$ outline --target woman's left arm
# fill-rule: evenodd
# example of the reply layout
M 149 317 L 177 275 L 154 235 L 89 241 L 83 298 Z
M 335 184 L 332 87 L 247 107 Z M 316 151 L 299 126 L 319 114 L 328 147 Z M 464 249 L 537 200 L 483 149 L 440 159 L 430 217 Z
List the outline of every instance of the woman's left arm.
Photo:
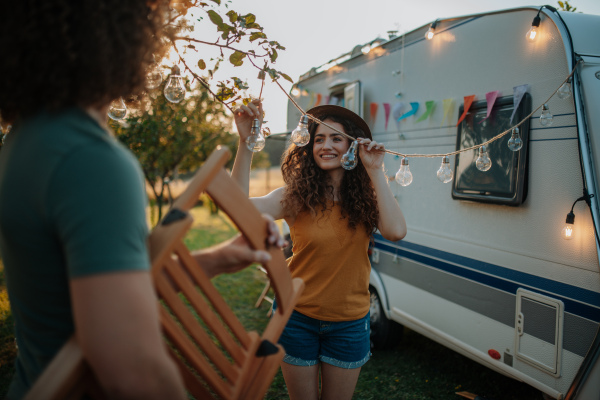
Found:
M 359 150 L 359 154 L 362 162 L 374 186 L 376 194 L 379 213 L 378 228 L 383 237 L 391 241 L 397 241 L 403 239 L 406 235 L 407 231 L 405 219 L 398 203 L 393 195 L 383 170 L 383 163 L 385 152 L 384 145 L 368 139 L 359 138 L 358 141 L 360 145 Z

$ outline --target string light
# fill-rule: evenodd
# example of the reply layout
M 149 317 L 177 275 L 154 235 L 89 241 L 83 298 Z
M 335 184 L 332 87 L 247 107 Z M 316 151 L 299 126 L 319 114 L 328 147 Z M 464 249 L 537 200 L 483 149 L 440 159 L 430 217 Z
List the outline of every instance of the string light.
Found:
M 246 145 L 249 150 L 253 152 L 258 152 L 262 150 L 265 146 L 266 142 L 265 138 L 261 130 L 261 124 L 258 119 L 254 119 L 251 130 L 251 134 L 246 140 Z
M 154 89 L 160 86 L 163 80 L 162 73 L 159 66 L 155 61 L 150 67 L 147 72 L 146 77 L 146 88 L 150 90 Z
M 108 116 L 115 121 L 119 121 L 125 119 L 128 111 L 126 106 L 122 98 L 116 99 L 118 100 L 113 100 L 109 106 L 108 111 Z
M 407 186 L 411 184 L 413 180 L 413 176 L 410 170 L 409 165 L 408 159 L 404 156 L 401 160 L 401 166 L 395 176 L 395 181 L 402 186 Z
M 358 162 L 358 158 L 356 154 L 358 143 L 355 139 L 351 144 L 347 152 L 342 156 L 341 161 L 341 166 L 346 170 L 352 170 L 357 166 Z
M 582 200 L 586 202 L 590 207 L 591 205 L 590 201 L 594 194 L 588 194 L 586 189 L 584 187 L 584 195 L 575 200 L 569 213 L 567 214 L 565 224 L 561 231 L 561 236 L 566 240 L 571 240 L 574 235 L 574 225 L 575 215 L 573 211 L 575 204 Z
M 479 149 L 479 155 L 476 161 L 476 168 L 481 171 L 484 172 L 488 171 L 491 168 L 492 164 L 491 160 L 489 156 L 485 145 L 482 145 Z
M 538 33 L 538 29 L 540 25 L 541 20 L 540 15 L 540 13 L 543 7 L 541 7 L 536 16 L 533 20 L 531 27 L 528 32 L 527 31 L 526 37 L 528 40 L 533 42 L 536 38 Z
M 173 103 L 178 103 L 182 101 L 185 97 L 186 91 L 184 82 L 179 69 L 177 66 L 174 66 L 171 74 L 168 79 L 164 89 L 164 95 L 167 100 Z
M 299 97 L 301 94 L 301 90 L 296 86 L 294 86 L 291 91 L 291 95 L 295 97 Z
M 553 116 L 549 109 L 549 107 L 547 104 L 543 104 L 542 108 L 542 112 L 540 116 L 540 122 L 542 126 L 548 126 L 552 125 L 553 121 Z
M 431 24 L 429 28 L 425 34 L 425 38 L 428 40 L 430 40 L 434 37 L 436 28 L 438 23 L 438 19 Z
M 307 123 L 308 125 L 309 119 L 305 113 L 300 119 L 298 126 L 294 130 L 291 135 L 291 139 L 294 144 L 301 147 L 307 145 L 310 140 L 310 134 L 307 128 Z
M 523 146 L 523 142 L 519 134 L 519 128 L 515 126 L 512 131 L 511 137 L 508 142 L 508 147 L 511 151 L 515 152 L 520 150 Z
M 443 158 L 442 156 L 442 162 L 440 167 L 437 171 L 437 178 L 443 183 L 447 183 L 453 180 L 453 172 L 449 167 L 449 158 L 448 156 L 444 156 Z
M 566 99 L 571 96 L 571 86 L 568 82 L 564 82 L 557 91 L 557 97 L 561 99 Z

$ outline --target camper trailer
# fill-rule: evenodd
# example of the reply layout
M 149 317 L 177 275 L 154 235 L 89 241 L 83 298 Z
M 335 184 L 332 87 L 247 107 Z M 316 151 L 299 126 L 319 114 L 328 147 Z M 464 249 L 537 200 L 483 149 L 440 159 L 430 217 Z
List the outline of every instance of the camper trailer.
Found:
M 293 101 L 288 104 L 288 129 L 294 130 L 303 112 L 318 104 L 339 104 L 359 113 L 370 125 L 374 138 L 395 153 L 385 155 L 385 168 L 393 191 L 406 217 L 408 233 L 403 241 L 389 242 L 376 233 L 371 257 L 372 337 L 376 348 L 400 341 L 398 325 L 406 326 L 496 371 L 537 388 L 548 397 L 559 399 L 598 399 L 600 395 L 600 269 L 599 265 L 600 199 L 600 16 L 561 12 L 546 6 L 510 9 L 489 13 L 440 19 L 405 34 L 372 41 L 302 75 L 292 90 Z M 395 182 L 404 155 L 413 178 L 407 187 Z M 447 153 L 452 180 L 441 182 L 436 173 Z

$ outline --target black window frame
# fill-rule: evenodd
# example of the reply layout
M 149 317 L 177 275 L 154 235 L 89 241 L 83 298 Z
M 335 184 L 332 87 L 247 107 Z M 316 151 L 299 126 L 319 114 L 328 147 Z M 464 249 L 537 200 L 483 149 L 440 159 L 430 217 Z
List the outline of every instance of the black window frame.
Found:
M 519 127 L 519 133 L 524 145 L 518 152 L 513 152 L 508 148 L 507 143 L 510 138 L 511 132 L 486 146 L 493 165 L 489 171 L 483 172 L 476 169 L 475 162 L 478 156 L 478 149 L 456 154 L 454 169 L 454 177 L 452 185 L 452 198 L 459 200 L 469 200 L 479 202 L 517 206 L 521 205 L 526 200 L 528 185 L 528 161 L 530 122 L 528 117 Z M 473 103 L 464 119 L 457 128 L 456 150 L 470 147 L 484 142 L 513 126 L 531 113 L 531 96 L 526 92 L 517 108 L 512 123 L 508 122 L 514 106 L 513 96 L 508 96 L 497 99 L 489 118 L 482 124 L 478 124 L 487 114 L 487 101 L 483 100 Z M 459 117 L 464 113 L 464 103 L 459 107 Z M 461 158 L 468 164 L 461 167 Z

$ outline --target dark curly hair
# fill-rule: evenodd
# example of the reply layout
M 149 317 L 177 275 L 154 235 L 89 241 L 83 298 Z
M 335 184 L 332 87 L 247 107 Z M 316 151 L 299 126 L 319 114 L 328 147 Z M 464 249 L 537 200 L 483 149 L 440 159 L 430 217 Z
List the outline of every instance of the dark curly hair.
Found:
M 8 123 L 43 110 L 56 110 L 74 105 L 82 107 L 104 106 L 114 99 L 140 93 L 144 88 L 145 71 L 152 58 L 152 54 L 161 48 L 162 29 L 166 13 L 167 2 L 142 0 L 42 0 L 0 1 L 0 51 L 3 56 L 0 65 L 0 113 L 3 120 Z
M 317 166 L 313 156 L 314 136 L 318 125 L 311 120 L 308 127 L 311 137 L 309 143 L 305 146 L 301 147 L 291 144 L 282 157 L 282 170 L 285 187 L 282 202 L 284 210 L 295 215 L 302 211 L 307 210 L 316 216 L 318 210 L 326 210 L 332 207 L 333 189 L 327 173 Z M 361 224 L 370 235 L 377 226 L 379 213 L 377 206 L 375 190 L 363 164 L 359 157 L 358 165 L 354 169 L 345 171 L 342 180 L 339 194 L 343 217 L 347 218 L 349 228 L 354 229 Z M 344 127 L 344 132 L 356 138 L 366 136 L 352 121 L 333 115 L 328 116 L 318 116 L 321 121 L 329 120 L 340 124 Z

